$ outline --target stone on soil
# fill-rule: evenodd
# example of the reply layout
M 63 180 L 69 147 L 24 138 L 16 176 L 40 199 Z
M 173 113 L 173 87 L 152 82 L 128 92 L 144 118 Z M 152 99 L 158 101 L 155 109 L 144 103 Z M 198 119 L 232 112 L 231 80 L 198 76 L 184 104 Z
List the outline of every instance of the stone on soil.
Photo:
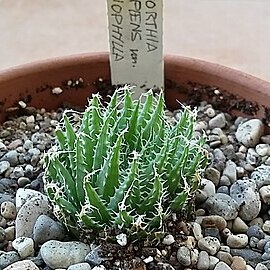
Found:
M 1 174 L 7 171 L 10 167 L 10 163 L 7 161 L 1 161 L 0 164 L 0 174 Z
M 259 142 L 261 136 L 263 135 L 264 131 L 264 126 L 261 120 L 257 119 L 251 119 L 239 125 L 236 132 L 236 139 L 241 143 L 247 147 L 252 147 L 256 146 Z
M 39 270 L 39 269 L 32 261 L 28 260 L 22 260 L 24 261 L 19 261 L 12 264 L 4 269 L 2 270 Z
M 17 215 L 16 220 L 16 238 L 23 236 L 28 237 L 32 237 L 33 231 L 34 226 L 38 217 L 43 214 L 45 214 L 45 215 L 49 213 L 49 208 L 48 201 L 42 198 L 38 197 L 34 197 L 25 203 L 20 209 Z
M 178 249 L 177 254 L 177 259 L 181 265 L 186 266 L 192 265 L 191 264 L 191 254 L 190 249 L 185 246 L 182 246 Z
M 197 269 L 200 270 L 207 270 L 209 268 L 210 262 L 209 256 L 207 252 L 205 251 L 201 251 L 199 254 L 197 265 Z
M 37 219 L 34 226 L 33 233 L 33 239 L 37 245 L 43 244 L 45 242 L 49 240 L 63 240 L 65 236 L 65 230 L 62 225 L 49 217 L 50 216 L 44 215 L 40 215 Z
M 218 215 L 222 217 L 226 220 L 232 220 L 236 218 L 238 214 L 238 206 L 235 200 L 228 195 L 220 193 L 216 193 L 208 198 L 204 204 L 204 208 L 208 210 L 211 215 Z
M 1 214 L 4 218 L 9 219 L 14 219 L 16 216 L 16 208 L 14 203 L 9 201 L 6 201 L 1 204 Z
M 239 180 L 237 181 L 231 186 L 230 191 L 230 195 L 232 199 L 237 202 L 239 209 L 239 217 L 243 219 L 245 221 L 249 221 L 257 217 L 260 211 L 261 207 L 261 202 L 259 194 L 257 189 L 256 184 L 253 180 L 247 179 L 249 180 Z
M 19 261 L 20 259 L 20 257 L 17 252 L 13 251 L 8 251 L 10 252 L 4 252 L 0 254 L 0 269 L 4 268 L 15 262 Z
M 259 188 L 265 185 L 270 185 L 270 166 L 264 164 L 259 166 L 251 173 L 251 180 L 252 178 L 255 182 L 258 188 Z
M 198 247 L 202 250 L 207 252 L 211 255 L 215 255 L 218 251 L 220 247 L 220 243 L 218 239 L 215 237 L 208 236 L 203 238 L 198 241 Z
M 245 234 L 239 234 L 235 235 L 229 235 L 227 239 L 227 245 L 231 248 L 243 248 L 247 246 L 248 242 L 248 236 Z
M 87 263 L 77 263 L 79 264 L 75 264 L 68 267 L 67 270 L 91 270 L 91 268 L 89 264 Z
M 223 262 L 219 262 L 215 267 L 214 270 L 231 270 L 231 269 L 227 264 Z
M 17 237 L 12 243 L 13 248 L 18 251 L 18 255 L 19 254 L 21 258 L 26 258 L 30 256 L 34 256 L 34 242 L 32 238 L 24 237 Z
M 50 240 L 42 245 L 40 250 L 41 256 L 45 263 L 50 267 L 54 269 L 59 268 L 67 268 L 72 265 L 79 263 L 84 262 L 85 257 L 90 251 L 90 247 L 84 243 L 72 241 L 73 242 L 62 242 L 54 240 Z

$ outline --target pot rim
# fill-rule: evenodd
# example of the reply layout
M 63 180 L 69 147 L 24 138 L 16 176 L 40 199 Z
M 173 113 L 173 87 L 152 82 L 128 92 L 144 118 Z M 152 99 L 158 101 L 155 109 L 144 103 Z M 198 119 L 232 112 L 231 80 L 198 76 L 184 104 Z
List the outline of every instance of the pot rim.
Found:
M 165 54 L 164 58 L 165 66 L 165 73 L 166 71 L 166 64 L 169 63 L 182 66 L 185 69 L 192 70 L 199 73 L 210 74 L 215 77 L 229 82 L 233 82 L 248 88 L 256 89 L 260 92 L 268 92 L 270 88 L 270 82 L 234 68 L 229 67 L 215 63 L 195 58 L 188 57 L 175 54 Z M 79 61 L 82 64 L 87 64 L 92 59 L 103 61 L 109 61 L 109 52 L 92 52 L 90 53 L 82 53 L 56 57 L 35 61 L 24 64 L 18 65 L 1 70 L 0 71 L 0 83 L 33 73 L 33 71 L 38 72 L 42 72 L 43 70 L 54 69 L 65 66 L 72 66 Z

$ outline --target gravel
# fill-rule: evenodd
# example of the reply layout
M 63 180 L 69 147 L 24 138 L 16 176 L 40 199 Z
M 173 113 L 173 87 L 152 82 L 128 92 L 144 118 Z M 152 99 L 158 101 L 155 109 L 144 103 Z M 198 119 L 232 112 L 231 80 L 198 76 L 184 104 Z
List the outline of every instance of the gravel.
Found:
M 201 186 L 196 195 L 196 219 L 189 223 L 181 223 L 176 217 L 158 245 L 130 243 L 120 231 L 117 243 L 106 243 L 102 240 L 96 240 L 91 245 L 76 241 L 53 216 L 43 189 L 43 153 L 54 145 L 54 130 L 61 118 L 62 110 L 48 112 L 44 109 L 34 110 L 21 103 L 21 107 L 29 110 L 31 114 L 10 119 L 0 127 L 0 202 L 1 206 L 0 225 L 0 270 L 10 265 L 10 269 L 19 269 L 25 265 L 31 269 L 53 269 L 57 268 L 74 269 L 163 269 L 196 268 L 200 270 L 236 269 L 261 270 L 268 269 L 270 262 L 270 135 L 263 135 L 263 123 L 259 119 L 234 118 L 226 113 L 218 111 L 204 101 L 198 107 L 198 120 L 195 128 L 198 135 L 204 132 L 208 135 L 209 164 L 202 179 Z M 62 89 L 56 87 L 51 91 L 55 95 L 61 94 Z M 176 121 L 178 117 L 178 112 L 168 113 Z

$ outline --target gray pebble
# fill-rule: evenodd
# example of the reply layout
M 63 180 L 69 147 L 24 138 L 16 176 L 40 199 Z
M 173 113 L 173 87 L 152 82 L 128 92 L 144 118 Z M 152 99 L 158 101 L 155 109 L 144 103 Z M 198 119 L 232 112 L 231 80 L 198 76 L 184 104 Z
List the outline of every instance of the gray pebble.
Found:
M 60 223 L 55 221 L 48 216 L 46 215 L 41 215 L 37 218 L 33 231 L 33 239 L 37 245 L 43 244 L 45 242 L 49 240 L 63 240 L 65 236 L 65 231 L 63 227 Z
M 225 166 L 225 164 L 226 158 L 224 154 L 221 150 L 217 148 L 218 149 L 214 149 L 213 154 L 214 154 L 214 158 L 213 165 L 216 169 L 220 171 L 224 170 Z
M 230 160 L 226 162 L 226 164 L 225 168 L 223 172 L 223 175 L 228 177 L 230 179 L 230 183 L 234 183 L 237 179 L 237 174 L 236 167 L 237 167 L 235 163 L 232 161 Z
M 6 201 L 1 204 L 1 214 L 4 218 L 9 219 L 15 219 L 16 215 L 16 207 L 14 203 L 9 201 Z
M 62 242 L 54 240 L 50 240 L 42 245 L 40 250 L 41 254 L 42 257 L 45 263 L 50 267 L 54 269 L 59 268 L 67 268 L 72 265 L 79 263 L 84 262 L 85 256 L 89 253 L 90 249 L 90 247 L 84 243 L 78 242 L 72 241 L 74 242 Z
M 248 237 L 255 237 L 259 239 L 263 239 L 265 237 L 265 233 L 263 231 L 259 226 L 253 225 L 252 227 L 251 225 L 248 229 L 246 233 L 247 233 Z
M 0 227 L 0 243 L 4 242 L 4 241 L 6 238 L 6 233 L 4 228 Z
M 259 188 L 265 185 L 270 185 L 270 166 L 264 165 L 260 165 L 253 171 L 251 175 L 251 179 L 253 179 L 256 183 L 258 188 Z
M 209 260 L 209 256 L 207 252 L 205 251 L 201 251 L 199 254 L 197 265 L 197 269 L 200 270 L 205 270 L 209 269 L 210 262 Z
M 261 120 L 257 119 L 251 119 L 239 125 L 235 134 L 238 141 L 247 147 L 252 147 L 256 146 L 259 142 L 261 136 L 263 135 L 264 131 L 264 126 Z
M 13 178 L 17 179 L 24 176 L 24 171 L 22 167 L 15 167 L 11 175 L 11 178 Z
M 12 246 L 13 246 L 15 250 L 17 250 L 21 258 L 25 258 L 29 257 L 34 256 L 34 242 L 32 238 L 24 237 L 18 237 L 12 242 Z
M 16 181 L 18 182 L 18 186 L 21 187 L 27 186 L 26 185 L 31 183 L 30 179 L 27 177 L 21 177 Z
M 221 186 L 217 189 L 217 193 L 223 193 L 229 195 L 229 190 L 228 186 Z
M 257 248 L 257 245 L 259 241 L 259 239 L 253 236 L 251 238 L 250 236 L 249 245 L 250 247 L 254 249 Z
M 220 179 L 220 186 L 225 186 L 229 187 L 231 185 L 231 181 L 230 180 L 227 176 L 223 175 L 222 175 Z
M 27 202 L 33 198 L 37 197 L 43 200 L 47 200 L 47 197 L 43 194 L 42 193 L 31 189 L 19 188 L 16 193 L 16 207 L 18 211 L 22 206 L 23 205 Z
M 259 240 L 257 244 L 257 248 L 262 251 L 266 250 L 264 249 L 266 244 L 268 241 L 269 240 L 265 238 L 260 240 Z
M 214 186 L 218 186 L 220 178 L 220 172 L 216 169 L 212 167 L 210 167 L 206 169 L 205 173 L 205 177 L 210 180 L 216 185 Z
M 201 226 L 199 223 L 195 222 L 193 222 L 192 225 L 193 234 L 197 241 L 198 240 L 199 240 L 203 238 Z
M 18 165 L 18 154 L 16 150 L 12 150 L 8 152 L 0 159 L 3 161 L 7 161 L 9 162 L 11 166 L 15 166 Z
M 236 233 L 246 233 L 249 227 L 248 226 L 240 217 L 235 217 L 237 218 L 233 220 L 232 229 L 233 232 Z
M 265 233 L 270 234 L 270 220 L 266 220 L 262 226 L 262 229 Z
M 192 265 L 191 264 L 191 254 L 190 249 L 185 246 L 182 246 L 178 249 L 177 254 L 177 259 L 181 265 L 186 266 Z
M 38 197 L 34 197 L 25 203 L 20 209 L 17 215 L 16 220 L 16 238 L 21 237 L 19 236 L 31 237 L 32 235 L 34 226 L 37 219 L 40 215 L 49 213 L 49 208 L 48 201 Z
M 207 197 L 209 197 L 215 194 L 216 193 L 215 186 L 213 182 L 207 179 L 203 178 L 201 180 L 201 184 L 202 188 L 201 190 L 205 192 L 207 195 Z
M 32 165 L 31 164 L 27 164 L 25 167 L 25 176 L 29 178 L 32 178 L 33 177 L 33 173 L 34 169 Z
M 33 147 L 33 142 L 31 140 L 27 139 L 24 143 L 23 147 L 27 150 L 34 148 Z
M 258 155 L 263 156 L 268 156 L 270 153 L 270 145 L 268 144 L 258 144 L 255 149 Z
M 231 254 L 234 256 L 239 256 L 244 258 L 247 264 L 252 265 L 250 266 L 254 267 L 258 264 L 257 263 L 261 262 L 261 256 L 262 256 L 260 252 L 254 251 L 248 248 L 244 249 L 236 248 L 238 249 L 231 249 Z
M 217 128 L 224 128 L 226 125 L 226 119 L 224 113 L 220 113 L 214 117 L 213 118 L 209 120 L 209 127 L 210 129 Z
M 229 235 L 227 239 L 227 245 L 231 248 L 245 248 L 247 246 L 248 242 L 248 240 L 249 240 L 247 235 L 245 234 L 239 234 L 235 235 Z
M 98 246 L 94 248 L 85 256 L 85 261 L 89 263 L 91 267 L 94 267 L 100 265 L 105 260 L 101 257 L 102 249 L 99 247 L 101 246 Z
M 267 268 L 267 266 L 261 263 L 258 263 L 255 268 L 255 270 L 267 270 L 270 268 Z
M 223 251 L 219 251 L 216 256 L 217 256 L 217 257 L 220 261 L 224 262 L 229 265 L 231 265 L 233 259 L 231 254 L 228 252 Z
M 6 267 L 11 264 L 20 260 L 20 257 L 17 252 L 13 251 L 8 251 L 10 252 L 4 252 L 0 254 L 0 269 L 2 269 Z
M 216 266 L 219 261 L 219 259 L 213 256 L 209 256 L 209 270 L 213 270 L 215 266 Z
M 215 267 L 214 270 L 231 270 L 231 269 L 227 264 L 223 262 L 219 262 Z
M 9 226 L 11 227 L 7 227 L 5 230 L 5 239 L 8 241 L 13 241 L 15 237 L 15 226 Z
M 270 254 L 270 241 L 267 241 L 264 247 L 264 250 L 265 252 Z
M 75 264 L 68 267 L 67 270 L 91 270 L 91 268 L 89 264 L 87 263 L 77 263 L 79 264 Z
M 198 241 L 198 247 L 202 250 L 207 252 L 211 255 L 215 255 L 218 251 L 220 247 L 220 243 L 218 239 L 215 237 L 208 236 L 203 238 Z
M 267 261 L 270 260 L 270 253 L 266 253 L 266 252 L 262 254 L 262 259 L 263 261 Z
M 204 230 L 204 234 L 205 238 L 207 236 L 216 237 L 220 242 L 221 240 L 221 238 L 219 233 L 219 229 L 217 228 L 213 228 L 209 227 L 211 228 L 205 228 Z
M 216 193 L 208 198 L 204 204 L 204 208 L 208 210 L 210 214 L 214 215 L 218 215 L 222 217 L 227 220 L 232 220 L 236 218 L 238 214 L 238 206 L 235 200 L 228 195 L 220 193 Z
M 237 203 L 240 208 L 239 211 L 239 217 L 246 221 L 249 221 L 257 217 L 260 211 L 261 207 L 261 202 L 260 198 L 255 182 L 252 180 L 237 180 L 231 187 L 230 191 L 230 195 Z
M 0 174 L 1 174 L 7 171 L 10 167 L 10 163 L 7 161 L 1 161 L 0 164 Z

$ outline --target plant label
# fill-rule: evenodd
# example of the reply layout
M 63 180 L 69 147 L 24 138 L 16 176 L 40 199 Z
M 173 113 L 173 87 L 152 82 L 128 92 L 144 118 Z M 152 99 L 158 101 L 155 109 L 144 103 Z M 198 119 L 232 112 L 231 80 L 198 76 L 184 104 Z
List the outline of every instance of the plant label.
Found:
M 112 84 L 117 85 L 129 84 L 135 86 L 134 98 L 138 98 L 144 92 L 149 89 L 163 89 L 164 83 L 163 41 L 163 0 L 107 0 L 109 33 L 110 53 L 110 61 Z

